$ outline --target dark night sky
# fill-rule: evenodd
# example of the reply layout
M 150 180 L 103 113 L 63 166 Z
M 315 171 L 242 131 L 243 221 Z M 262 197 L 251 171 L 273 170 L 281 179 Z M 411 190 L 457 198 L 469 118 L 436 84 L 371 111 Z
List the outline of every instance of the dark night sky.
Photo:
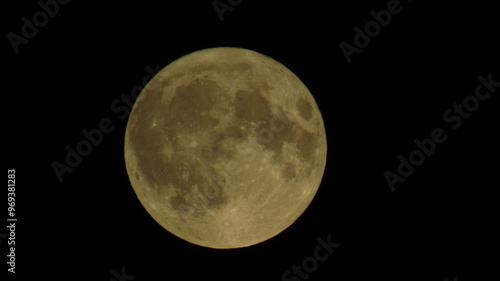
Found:
M 9 274 L 10 280 L 30 280 L 27 276 L 53 280 L 111 280 L 123 267 L 138 280 L 282 280 L 282 274 L 312 255 L 318 245 L 317 238 L 331 236 L 332 241 L 341 244 L 306 280 L 453 280 L 486 280 L 492 277 L 493 263 L 487 255 L 498 235 L 494 233 L 497 178 L 498 160 L 493 151 L 498 145 L 498 110 L 498 88 L 464 119 L 456 112 L 448 116 L 462 119 L 461 125 L 453 130 L 456 121 L 445 121 L 443 114 L 466 99 L 472 104 L 479 76 L 500 81 L 498 50 L 498 16 L 489 1 L 440 4 L 430 1 L 400 1 L 399 13 L 391 15 L 391 20 L 348 64 L 339 46 L 343 42 L 354 46 L 355 27 L 363 28 L 374 18 L 369 12 L 388 8 L 389 1 L 339 1 L 335 2 L 245 1 L 226 14 L 222 22 L 210 1 L 143 1 L 106 3 L 74 0 L 64 5 L 15 52 L 9 40 L 9 31 L 22 36 L 23 16 L 31 21 L 41 8 L 36 0 L 4 4 L 4 108 L 8 110 L 4 126 L 4 169 L 16 169 L 16 275 Z M 273 239 L 251 247 L 233 250 L 216 250 L 193 245 L 168 233 L 149 216 L 137 199 L 126 174 L 123 150 L 126 121 L 110 109 L 113 102 L 139 85 L 148 73 L 146 67 L 163 67 L 179 57 L 197 50 L 217 46 L 243 47 L 268 55 L 291 69 L 311 91 L 323 115 L 328 138 L 328 159 L 323 181 L 313 202 L 297 222 Z M 50 165 L 55 161 L 65 163 L 66 146 L 74 147 L 83 139 L 82 130 L 96 129 L 103 118 L 110 118 L 114 128 L 71 173 L 65 173 L 61 184 Z M 434 128 L 442 128 L 447 137 L 403 183 L 397 183 L 392 193 L 384 177 L 386 171 L 397 172 L 399 154 L 406 158 L 417 147 L 413 140 L 431 138 Z M 7 240 L 3 239 L 0 248 L 4 262 L 7 251 Z

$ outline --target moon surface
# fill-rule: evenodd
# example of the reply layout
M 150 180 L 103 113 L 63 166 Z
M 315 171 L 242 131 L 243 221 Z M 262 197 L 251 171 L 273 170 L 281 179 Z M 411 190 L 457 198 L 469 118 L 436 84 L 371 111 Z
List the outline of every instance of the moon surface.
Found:
M 124 150 L 126 167 L 132 186 L 140 201 L 150 215 L 164 228 L 173 234 L 191 243 L 210 248 L 237 248 L 250 246 L 272 238 L 287 228 L 304 212 L 317 192 L 325 169 L 327 148 L 323 119 L 313 96 L 299 78 L 283 65 L 267 56 L 243 48 L 221 47 L 200 50 L 179 58 L 161 70 L 144 88 L 134 104 L 126 129 Z

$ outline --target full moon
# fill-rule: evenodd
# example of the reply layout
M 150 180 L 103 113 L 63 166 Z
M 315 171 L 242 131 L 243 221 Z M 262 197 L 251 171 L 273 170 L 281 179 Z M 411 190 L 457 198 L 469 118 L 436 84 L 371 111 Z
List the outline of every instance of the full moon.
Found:
M 267 240 L 279 234 L 297 220 L 311 202 L 318 189 L 325 169 L 327 148 L 323 119 L 314 98 L 298 77 L 282 64 L 265 55 L 243 48 L 221 47 L 197 51 L 179 58 L 161 70 L 144 88 L 136 100 L 127 123 L 124 148 L 126 167 L 132 187 L 147 212 L 165 229 L 176 236 L 194 244 L 217 249 L 247 247 Z

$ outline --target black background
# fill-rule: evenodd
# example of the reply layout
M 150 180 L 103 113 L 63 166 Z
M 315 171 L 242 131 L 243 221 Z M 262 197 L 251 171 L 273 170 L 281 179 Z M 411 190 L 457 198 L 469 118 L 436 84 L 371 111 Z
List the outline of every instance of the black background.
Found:
M 348 64 L 339 47 L 342 41 L 353 45 L 354 26 L 362 28 L 371 20 L 370 10 L 386 9 L 388 1 L 244 1 L 220 21 L 211 1 L 73 1 L 60 7 L 59 13 L 15 54 L 6 35 L 10 32 L 21 34 L 22 16 L 29 18 L 40 9 L 36 1 L 20 1 L 3 5 L 4 46 L 3 107 L 6 111 L 3 139 L 4 169 L 16 169 L 17 200 L 16 257 L 16 275 L 8 279 L 31 280 L 35 277 L 52 280 L 112 280 L 112 269 L 136 276 L 134 280 L 281 280 L 283 272 L 312 254 L 317 245 L 316 238 L 329 236 L 341 245 L 307 280 L 436 280 L 484 280 L 493 276 L 495 226 L 498 222 L 494 192 L 498 187 L 498 155 L 492 152 L 498 145 L 498 89 L 455 132 L 443 120 L 443 112 L 474 92 L 480 75 L 500 81 L 498 53 L 498 15 L 491 1 L 467 1 L 438 4 L 434 1 L 402 1 L 403 10 Z M 324 118 L 328 141 L 328 159 L 323 181 L 311 205 L 295 223 L 276 237 L 252 247 L 230 250 L 216 250 L 193 245 L 170 234 L 155 222 L 142 207 L 131 186 L 125 168 L 123 145 L 126 122 L 110 110 L 111 103 L 142 83 L 146 66 L 162 68 L 181 56 L 200 49 L 220 46 L 244 47 L 267 55 L 289 67 L 307 86 L 316 100 Z M 415 148 L 414 139 L 429 138 L 435 127 L 444 128 L 449 138 L 403 183 L 398 184 L 392 193 L 383 176 L 386 170 L 396 172 L 399 154 L 406 157 Z M 60 183 L 51 167 L 53 161 L 64 163 L 66 145 L 74 147 L 84 138 L 81 131 L 97 128 L 102 118 L 111 118 L 116 128 Z M 0 245 L 3 261 L 7 252 L 7 244 L 5 238 Z

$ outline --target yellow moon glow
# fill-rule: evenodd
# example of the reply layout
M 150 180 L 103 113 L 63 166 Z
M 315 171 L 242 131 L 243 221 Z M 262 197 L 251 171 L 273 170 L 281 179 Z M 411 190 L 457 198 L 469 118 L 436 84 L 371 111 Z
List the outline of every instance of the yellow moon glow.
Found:
M 290 226 L 307 208 L 317 191 L 325 169 L 327 148 L 325 131 L 322 117 L 314 98 L 301 80 L 282 64 L 257 52 L 239 48 L 222 47 L 201 50 L 182 57 L 162 69 L 146 86 L 136 100 L 127 125 L 125 139 L 125 158 L 127 171 L 132 185 L 141 203 L 153 218 L 169 232 L 191 243 L 212 248 L 236 248 L 250 246 L 269 239 Z

